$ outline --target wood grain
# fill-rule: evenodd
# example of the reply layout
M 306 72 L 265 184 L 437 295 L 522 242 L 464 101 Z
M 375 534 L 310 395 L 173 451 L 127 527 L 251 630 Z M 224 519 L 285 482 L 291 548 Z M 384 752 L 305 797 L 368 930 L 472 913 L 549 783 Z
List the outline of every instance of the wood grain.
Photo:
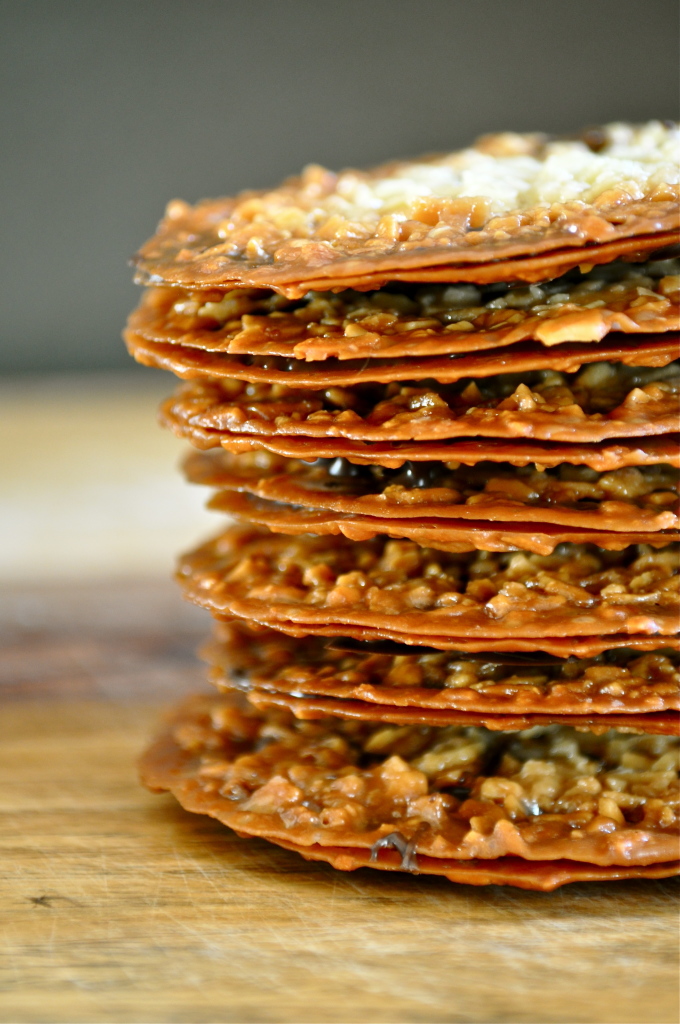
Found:
M 137 785 L 134 761 L 160 712 L 160 703 L 202 684 L 191 650 L 206 627 L 202 616 L 181 604 L 170 583 L 149 581 L 20 588 L 0 601 L 0 623 L 5 642 L 0 681 L 2 745 L 0 749 L 0 1020 L 9 1022 L 471 1022 L 664 1024 L 678 1020 L 678 881 L 581 884 L 548 895 L 494 887 L 477 889 L 430 878 L 398 877 L 362 871 L 344 875 L 257 840 L 244 840 L 211 821 L 182 812 L 169 797 L 149 795 Z

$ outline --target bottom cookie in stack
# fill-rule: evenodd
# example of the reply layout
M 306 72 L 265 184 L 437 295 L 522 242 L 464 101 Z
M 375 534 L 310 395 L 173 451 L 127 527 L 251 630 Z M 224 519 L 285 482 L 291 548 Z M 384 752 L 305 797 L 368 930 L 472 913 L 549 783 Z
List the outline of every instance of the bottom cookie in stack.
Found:
M 482 727 L 395 725 L 330 718 L 305 722 L 286 710 L 258 711 L 237 695 L 192 698 L 179 709 L 167 730 L 145 754 L 141 767 L 143 781 L 154 790 L 170 790 L 187 810 L 213 816 L 242 835 L 258 836 L 345 871 L 364 866 L 447 876 L 451 881 L 475 884 L 503 883 L 530 889 L 551 890 L 568 882 L 646 877 L 661 878 L 678 873 L 677 778 L 678 741 L 674 737 L 630 734 L 612 730 L 600 736 L 558 724 L 501 734 Z

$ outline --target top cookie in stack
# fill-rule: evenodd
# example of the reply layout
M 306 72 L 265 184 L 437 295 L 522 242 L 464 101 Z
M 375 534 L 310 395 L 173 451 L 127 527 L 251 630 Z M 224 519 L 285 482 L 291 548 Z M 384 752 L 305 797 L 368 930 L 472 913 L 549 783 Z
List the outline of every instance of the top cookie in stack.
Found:
M 678 688 L 678 371 L 680 312 L 680 131 L 654 121 L 641 127 L 615 124 L 567 142 L 514 133 L 491 136 L 458 153 L 336 175 L 315 166 L 275 190 L 189 205 L 176 200 L 137 259 L 140 282 L 149 286 L 125 333 L 129 350 L 141 362 L 170 369 L 187 381 L 161 410 L 164 422 L 203 451 L 187 460 L 188 477 L 217 489 L 210 505 L 243 522 L 182 559 L 180 576 L 189 598 L 211 609 L 219 628 L 207 655 L 218 687 L 246 692 L 247 705 L 225 696 L 184 709 L 173 732 L 147 755 L 143 774 L 151 786 L 174 789 L 186 805 L 345 868 L 365 863 L 430 870 L 471 881 L 500 880 L 549 888 L 571 878 L 671 874 L 677 869 L 676 780 Z M 305 774 L 310 745 L 344 750 L 341 762 Z M 268 736 L 285 735 L 254 773 L 240 772 Z

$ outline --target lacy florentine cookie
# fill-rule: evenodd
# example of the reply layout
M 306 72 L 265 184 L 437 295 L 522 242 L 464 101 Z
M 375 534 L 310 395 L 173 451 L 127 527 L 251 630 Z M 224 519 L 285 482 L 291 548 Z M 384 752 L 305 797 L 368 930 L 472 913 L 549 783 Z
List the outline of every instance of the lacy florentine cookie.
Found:
M 465 439 L 439 442 L 405 442 L 369 443 L 336 438 L 326 439 L 284 437 L 260 437 L 256 440 L 244 436 L 212 431 L 178 419 L 175 415 L 175 403 L 173 399 L 163 404 L 159 412 L 159 421 L 180 437 L 185 438 L 202 450 L 219 447 L 236 454 L 266 451 L 283 457 L 308 461 L 342 458 L 353 464 L 361 466 L 379 466 L 391 469 L 399 468 L 410 462 L 416 464 L 435 461 L 471 466 L 486 462 L 524 467 L 532 465 L 539 470 L 554 468 L 563 464 L 588 467 L 597 472 L 607 472 L 626 467 L 654 466 L 663 463 L 674 468 L 680 468 L 680 438 L 677 434 L 628 440 L 624 439 L 599 444 L 528 441 L 524 439 Z
M 534 465 L 538 469 L 554 468 L 564 464 L 587 467 L 598 472 L 607 472 L 621 468 L 657 465 L 661 463 L 680 469 L 680 436 L 673 434 L 630 439 L 621 438 L 598 444 L 526 440 L 522 438 L 466 438 L 420 442 L 367 442 L 334 437 L 250 436 L 205 428 L 192 417 L 194 403 L 188 401 L 184 389 L 180 389 L 181 401 L 175 395 L 162 403 L 158 413 L 160 423 L 201 450 L 221 447 L 234 454 L 266 451 L 278 456 L 310 462 L 319 459 L 342 459 L 359 466 L 380 466 L 391 469 L 401 468 L 405 463 L 440 462 L 474 466 L 482 462 L 503 463 L 519 467 Z
M 467 353 L 533 341 L 547 347 L 566 343 L 600 342 L 611 331 L 637 335 L 677 330 L 680 320 L 680 259 L 640 264 L 618 263 L 596 267 L 586 275 L 571 275 L 528 287 L 456 285 L 390 288 L 375 292 L 309 293 L 296 303 L 273 292 L 249 289 L 188 293 L 169 288 L 147 288 L 138 309 L 128 319 L 128 336 L 163 346 L 173 345 L 226 355 L 244 355 L 302 361 L 408 359 Z
M 548 142 L 543 136 L 502 134 L 482 139 L 472 148 L 444 156 L 389 164 L 367 172 L 346 171 L 339 175 L 314 166 L 270 192 L 247 192 L 233 199 L 206 201 L 194 207 L 180 201 L 171 202 L 155 237 L 142 248 L 136 260 L 142 282 L 169 283 L 188 288 L 243 286 L 271 288 L 296 298 L 311 290 L 381 287 L 388 280 L 534 281 L 552 277 L 580 264 L 609 263 L 623 253 L 637 259 L 671 241 L 680 224 L 677 203 L 679 129 L 652 122 L 639 128 L 615 123 L 601 130 L 595 147 L 587 141 Z
M 188 480 L 224 491 L 234 491 L 305 508 L 390 520 L 427 518 L 540 524 L 615 532 L 668 530 L 680 527 L 678 508 L 679 471 L 667 465 L 620 469 L 606 474 L 564 464 L 551 471 L 490 464 L 462 468 L 442 463 L 409 464 L 396 471 L 377 466 L 356 466 L 345 459 L 319 459 L 313 463 L 283 458 L 262 450 L 236 456 L 223 450 L 204 453 L 192 452 L 183 465 Z
M 380 709 L 384 706 L 505 715 L 545 714 L 560 715 L 586 715 L 637 714 L 649 719 L 649 713 L 680 710 L 680 670 L 677 652 L 667 648 L 646 653 L 621 647 L 589 659 L 561 659 L 542 654 L 468 654 L 411 649 L 410 653 L 390 653 L 340 649 L 317 637 L 296 640 L 271 630 L 256 630 L 238 622 L 217 623 L 214 639 L 200 652 L 211 667 L 210 680 L 219 687 L 239 691 L 311 696 L 363 702 Z
M 243 494 L 223 492 L 209 500 L 207 507 L 243 522 L 264 526 L 273 532 L 293 535 L 306 534 L 342 536 L 355 541 L 364 541 L 382 535 L 392 538 L 404 538 L 423 546 L 454 553 L 477 551 L 527 551 L 539 554 L 551 554 L 557 546 L 564 544 L 592 544 L 607 550 L 620 551 L 631 545 L 647 544 L 658 548 L 680 540 L 680 531 L 642 532 L 629 530 L 625 532 L 602 531 L 554 525 L 547 523 L 540 525 L 523 523 L 493 524 L 480 520 L 440 520 L 436 518 L 379 518 L 353 513 L 340 513 L 281 503 Z
M 515 857 L 530 861 L 565 860 L 604 866 L 662 865 L 678 859 L 678 739 L 666 736 L 632 736 L 611 731 L 600 737 L 558 726 L 502 735 L 480 728 L 397 726 L 337 720 L 303 722 L 284 712 L 256 713 L 225 697 L 199 697 L 179 709 L 166 734 L 146 753 L 141 766 L 142 779 L 151 789 L 170 789 L 188 807 L 200 793 L 206 798 L 199 807 L 240 832 L 296 845 L 371 850 L 375 858 L 383 847 L 393 844 L 401 850 L 403 868 L 419 870 L 421 857 L 467 861 Z
M 315 364 L 276 357 L 235 357 L 151 341 L 126 331 L 125 338 L 129 353 L 142 364 L 168 370 L 185 379 L 232 379 L 255 383 L 285 384 L 289 387 L 308 387 L 315 390 L 375 382 L 435 380 L 439 383 L 455 383 L 463 378 L 482 379 L 504 372 L 528 374 L 536 370 L 576 373 L 583 365 L 604 361 L 620 363 L 627 366 L 663 367 L 680 357 L 680 337 L 676 332 L 658 336 L 644 335 L 632 340 L 616 333 L 596 347 L 573 343 L 546 349 L 530 342 L 502 349 L 497 353 L 485 351 L 466 356 L 450 356 L 416 359 L 391 359 L 353 360 L 338 365 L 337 359 Z
M 608 633 L 673 635 L 678 629 L 678 553 L 674 545 L 658 550 L 631 547 L 622 552 L 609 552 L 590 546 L 563 545 L 552 555 L 542 556 L 525 552 L 456 554 L 421 547 L 411 541 L 379 539 L 360 542 L 307 535 L 291 538 L 248 527 L 234 527 L 181 559 L 177 575 L 189 599 L 220 616 L 248 619 L 286 631 L 289 622 L 312 634 L 320 627 L 332 627 L 337 635 L 356 635 L 351 630 L 392 631 L 415 637 L 505 638 L 582 637 Z
M 464 437 L 524 438 L 551 441 L 594 443 L 609 439 L 664 434 L 679 430 L 678 363 L 661 368 L 627 367 L 621 364 L 596 363 L 573 375 L 547 371 L 502 375 L 444 386 L 431 382 L 379 385 L 359 385 L 350 389 L 332 388 L 314 392 L 275 384 L 250 384 L 234 380 L 192 382 L 181 386 L 166 408 L 170 418 L 213 433 L 259 437 L 284 436 L 376 442 L 445 440 Z
M 324 637 L 331 643 L 358 644 L 372 649 L 378 644 L 386 644 L 405 650 L 457 651 L 461 656 L 470 654 L 531 653 L 541 652 L 565 659 L 572 657 L 586 659 L 617 649 L 652 651 L 658 650 L 660 644 L 673 650 L 680 650 L 680 637 L 676 635 L 651 636 L 623 634 L 603 634 L 586 636 L 534 637 L 529 638 L 513 635 L 502 637 L 471 637 L 419 634 L 400 632 L 398 621 L 395 628 L 358 626 L 351 624 L 342 626 L 319 623 L 301 625 L 291 620 L 280 619 L 272 624 L 263 617 L 261 621 L 251 618 L 247 624 L 254 628 L 273 629 L 293 638 L 310 637 Z M 235 616 L 214 614 L 214 618 L 220 623 L 233 621 Z M 341 628 L 344 634 L 341 639 L 338 635 Z
M 555 724 L 555 716 L 550 714 L 532 713 L 498 714 L 478 711 L 466 712 L 448 709 L 406 707 L 384 704 L 380 706 L 367 702 L 344 698 L 307 696 L 254 689 L 247 694 L 248 700 L 254 707 L 265 711 L 276 708 L 289 710 L 300 720 L 313 720 L 336 718 L 408 726 L 416 725 L 442 727 L 483 727 L 495 732 L 525 730 Z M 633 713 L 591 714 L 584 715 L 566 714 L 559 716 L 559 725 L 600 736 L 613 728 L 624 733 L 677 736 L 680 726 L 680 716 L 675 710 L 641 715 Z

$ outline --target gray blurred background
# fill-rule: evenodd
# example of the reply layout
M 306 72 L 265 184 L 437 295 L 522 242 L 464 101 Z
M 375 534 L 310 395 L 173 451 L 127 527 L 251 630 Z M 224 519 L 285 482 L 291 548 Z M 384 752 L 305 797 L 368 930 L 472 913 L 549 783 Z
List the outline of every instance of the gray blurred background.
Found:
M 678 14 L 676 0 L 285 0 L 114 0 L 6 0 L 0 3 L 0 43 L 3 237 L 0 249 L 2 290 L 0 368 L 10 372 L 121 368 L 129 364 L 118 335 L 127 312 L 137 300 L 126 259 L 153 230 L 169 197 L 192 199 L 272 184 L 311 160 L 336 168 L 464 145 L 481 132 L 504 129 L 568 132 L 605 120 L 677 117 Z

